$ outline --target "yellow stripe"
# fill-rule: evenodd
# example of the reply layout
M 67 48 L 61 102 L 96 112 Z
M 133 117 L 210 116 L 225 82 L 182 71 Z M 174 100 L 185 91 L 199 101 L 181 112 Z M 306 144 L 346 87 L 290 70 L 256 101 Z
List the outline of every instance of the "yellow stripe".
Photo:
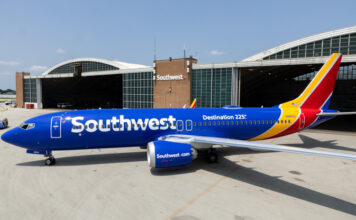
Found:
M 338 57 L 339 53 L 333 53 L 329 60 L 327 61 L 318 73 L 303 92 L 298 98 L 280 105 L 281 113 L 279 120 L 283 120 L 283 124 L 281 123 L 277 123 L 264 133 L 249 140 L 260 140 L 268 138 L 273 136 L 282 132 L 292 125 L 292 124 L 296 122 L 301 111 L 299 108 L 300 106 L 318 84 L 318 83 L 323 77 L 328 72 L 326 72 L 334 62 L 337 57 Z M 292 122 L 285 124 L 285 120 Z
M 333 53 L 329 60 L 326 62 L 322 68 L 318 73 L 307 87 L 303 92 L 297 99 L 293 100 L 293 103 L 296 103 L 299 107 L 303 102 L 309 95 L 314 89 L 318 84 L 319 82 L 327 72 L 326 72 L 330 67 L 338 56 L 340 54 L 336 53 Z
M 196 102 L 196 98 L 195 98 L 192 103 L 190 107 L 190 108 L 194 107 L 194 106 Z
M 288 106 L 287 103 L 285 103 L 280 105 L 281 113 L 281 115 L 278 120 L 280 121 L 283 120 L 283 123 L 276 123 L 268 130 L 264 133 L 254 138 L 250 139 L 251 140 L 262 140 L 270 137 L 282 132 L 296 122 L 300 113 L 300 109 L 295 107 L 294 108 L 286 107 Z M 285 123 L 285 121 L 290 121 L 290 123 Z

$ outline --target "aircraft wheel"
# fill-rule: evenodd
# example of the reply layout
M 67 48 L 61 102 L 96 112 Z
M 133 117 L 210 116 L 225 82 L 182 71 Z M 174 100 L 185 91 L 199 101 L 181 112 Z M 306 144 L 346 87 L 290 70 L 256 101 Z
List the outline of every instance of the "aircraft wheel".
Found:
M 214 152 L 209 152 L 208 155 L 208 162 L 211 163 L 217 163 L 218 159 L 218 155 Z
M 50 158 L 47 158 L 45 161 L 45 165 L 50 166 L 51 165 L 51 161 Z
M 50 157 L 45 160 L 45 165 L 50 166 L 55 164 L 55 158 L 54 157 Z

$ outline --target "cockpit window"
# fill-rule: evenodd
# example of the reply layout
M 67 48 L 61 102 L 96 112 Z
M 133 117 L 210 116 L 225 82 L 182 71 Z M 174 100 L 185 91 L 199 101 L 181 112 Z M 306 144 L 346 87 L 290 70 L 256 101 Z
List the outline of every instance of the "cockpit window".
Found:
M 35 124 L 33 123 L 22 123 L 19 127 L 25 130 L 27 130 L 31 129 L 35 127 Z

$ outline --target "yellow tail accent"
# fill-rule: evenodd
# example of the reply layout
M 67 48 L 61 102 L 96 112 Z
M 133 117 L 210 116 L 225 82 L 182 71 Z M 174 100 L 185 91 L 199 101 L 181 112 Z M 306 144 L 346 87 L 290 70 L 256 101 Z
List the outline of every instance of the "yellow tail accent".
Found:
M 191 108 L 195 108 L 196 104 L 196 97 L 191 104 L 190 107 Z

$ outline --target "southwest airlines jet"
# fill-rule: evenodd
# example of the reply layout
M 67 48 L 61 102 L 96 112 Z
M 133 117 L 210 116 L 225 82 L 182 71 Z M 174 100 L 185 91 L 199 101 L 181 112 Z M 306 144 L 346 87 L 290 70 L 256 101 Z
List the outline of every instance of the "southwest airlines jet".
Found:
M 300 153 L 356 160 L 356 155 L 322 151 L 255 142 L 253 141 L 279 137 L 297 132 L 314 126 L 339 115 L 356 114 L 356 112 L 348 112 L 342 113 L 328 108 L 343 54 L 334 53 L 323 66 L 311 82 L 297 98 L 274 107 L 244 108 L 229 106 L 222 108 L 193 108 L 171 109 L 106 109 L 67 111 L 47 114 L 32 118 L 2 135 L 2 140 L 11 144 L 27 149 L 27 153 L 40 154 L 47 156 L 45 163 L 49 165 L 55 164 L 55 159 L 52 155 L 52 151 L 141 146 L 147 147 L 147 158 L 149 166 L 156 168 L 175 167 L 189 165 L 197 156 L 198 150 L 209 150 L 209 158 L 211 162 L 217 161 L 217 156 L 213 149 L 213 145 L 233 146 L 234 147 Z

